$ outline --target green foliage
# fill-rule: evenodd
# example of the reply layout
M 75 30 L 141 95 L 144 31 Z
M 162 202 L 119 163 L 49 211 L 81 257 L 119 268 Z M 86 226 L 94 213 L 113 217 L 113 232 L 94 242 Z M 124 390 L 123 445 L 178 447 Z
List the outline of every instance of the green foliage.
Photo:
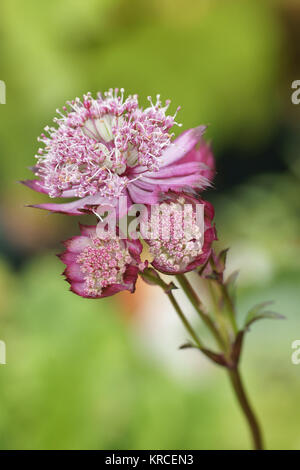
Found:
M 259 304 L 250 309 L 250 310 L 247 315 L 245 321 L 245 328 L 247 328 L 255 322 L 261 319 L 282 319 L 286 318 L 282 315 L 278 313 L 266 310 L 265 307 L 271 304 L 273 304 L 273 302 L 263 302 Z

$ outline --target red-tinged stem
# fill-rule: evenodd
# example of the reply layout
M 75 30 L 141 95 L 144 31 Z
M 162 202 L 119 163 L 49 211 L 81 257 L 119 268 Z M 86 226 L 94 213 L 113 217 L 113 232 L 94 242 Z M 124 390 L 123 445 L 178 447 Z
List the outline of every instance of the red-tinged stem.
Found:
M 240 374 L 238 368 L 233 369 L 228 369 L 229 377 L 237 398 L 240 405 L 244 414 L 250 429 L 251 434 L 253 443 L 254 450 L 263 450 L 263 441 L 260 426 L 254 412 L 251 407 L 242 382 Z
M 259 424 L 250 404 L 244 388 L 238 368 L 237 367 L 232 369 L 227 368 L 228 374 L 236 396 L 247 421 L 252 436 L 253 444 L 255 450 L 263 450 L 263 445 L 262 436 Z M 228 352 L 227 347 L 214 323 L 210 318 L 203 310 L 200 299 L 186 277 L 183 275 L 177 275 L 177 279 L 192 304 L 206 324 L 222 349 L 226 355 Z M 228 292 L 226 291 L 227 296 L 226 300 L 232 308 L 231 300 L 228 295 Z

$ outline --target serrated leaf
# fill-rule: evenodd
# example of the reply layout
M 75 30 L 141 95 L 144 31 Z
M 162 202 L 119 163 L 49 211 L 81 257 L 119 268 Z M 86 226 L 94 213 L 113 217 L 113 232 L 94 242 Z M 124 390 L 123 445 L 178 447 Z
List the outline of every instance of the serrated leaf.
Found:
M 263 311 L 260 313 L 254 313 L 254 314 L 250 312 L 249 311 L 250 315 L 248 313 L 245 323 L 245 328 L 247 328 L 252 324 L 257 321 L 263 319 L 285 319 L 285 316 L 282 315 L 276 312 L 270 311 Z
M 251 322 L 253 318 L 254 318 L 262 313 L 266 309 L 264 308 L 274 303 L 272 302 L 274 301 L 265 301 L 254 305 L 248 312 L 245 321 L 245 326 L 247 326 L 249 322 Z
M 265 307 L 270 305 L 274 304 L 274 301 L 265 301 L 255 305 L 249 310 L 248 315 L 253 314 L 255 314 L 259 313 L 265 309 Z

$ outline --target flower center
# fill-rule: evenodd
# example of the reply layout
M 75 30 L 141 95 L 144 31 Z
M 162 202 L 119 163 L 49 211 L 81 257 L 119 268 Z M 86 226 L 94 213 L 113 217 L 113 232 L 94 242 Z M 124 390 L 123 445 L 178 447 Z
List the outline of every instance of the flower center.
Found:
M 181 270 L 186 268 L 195 258 L 201 254 L 203 242 L 203 235 L 202 231 L 197 223 L 196 215 L 191 204 L 186 211 L 184 208 L 184 199 L 180 199 L 175 203 L 162 203 L 159 208 L 158 231 L 156 227 L 155 239 L 151 238 L 147 241 L 149 245 L 150 252 L 158 264 L 169 270 Z
M 122 240 L 117 239 L 109 240 L 103 240 L 96 238 L 91 238 L 91 245 L 85 248 L 77 258 L 77 262 L 80 266 L 80 271 L 84 274 L 86 286 L 85 287 L 86 293 L 90 296 L 96 296 L 101 295 L 102 289 L 113 284 L 119 284 L 123 282 L 123 277 L 127 266 L 132 260 L 127 248 Z

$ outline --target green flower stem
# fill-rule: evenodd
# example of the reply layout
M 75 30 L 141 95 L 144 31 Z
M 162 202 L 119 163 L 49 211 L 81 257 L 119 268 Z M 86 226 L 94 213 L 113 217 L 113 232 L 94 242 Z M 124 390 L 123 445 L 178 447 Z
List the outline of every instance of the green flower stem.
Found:
M 189 299 L 192 304 L 202 319 L 213 335 L 217 343 L 220 347 L 222 351 L 226 350 L 226 345 L 215 324 L 209 316 L 203 309 L 200 301 L 198 297 L 190 283 L 184 274 L 177 274 L 176 277 L 180 285 Z
M 226 322 L 226 320 L 224 317 L 223 313 L 222 313 L 218 304 L 218 300 L 216 298 L 216 294 L 214 290 L 214 287 L 211 280 L 207 280 L 207 282 L 208 288 L 213 305 L 214 313 L 219 330 L 220 334 L 223 338 L 226 351 L 226 352 L 230 354 L 231 347 L 231 343 L 230 336 Z
M 230 321 L 234 335 L 238 334 L 238 327 L 236 321 L 236 316 L 235 307 L 231 297 L 228 291 L 228 285 L 222 281 L 223 282 L 217 282 L 219 287 L 225 303 L 227 307 L 227 311 L 228 317 Z M 218 316 L 218 307 L 217 302 L 213 293 L 213 285 L 212 285 L 210 280 L 208 280 L 208 282 L 212 298 L 214 302 L 216 309 L 216 313 Z M 210 257 L 209 262 L 213 272 L 216 268 L 215 264 L 212 258 L 213 257 Z
M 188 331 L 195 342 L 200 349 L 204 348 L 204 347 L 198 336 L 195 332 L 191 325 L 183 313 L 172 292 L 170 291 L 171 292 L 166 292 L 172 304 L 181 320 L 187 331 Z
M 204 347 L 200 339 L 189 322 L 175 298 L 172 292 L 173 289 L 176 289 L 176 286 L 172 283 L 168 284 L 156 273 L 155 275 L 153 274 L 154 270 L 151 271 L 149 269 L 140 274 L 147 281 L 162 288 L 164 292 L 165 292 L 174 308 L 186 329 L 189 333 L 195 342 L 197 346 L 201 349 L 205 348 Z
M 236 335 L 238 331 L 238 326 L 237 328 L 235 309 L 232 300 L 229 294 L 227 285 L 223 284 L 221 286 L 222 293 L 227 306 L 227 310 L 228 314 L 233 330 L 234 334 Z

